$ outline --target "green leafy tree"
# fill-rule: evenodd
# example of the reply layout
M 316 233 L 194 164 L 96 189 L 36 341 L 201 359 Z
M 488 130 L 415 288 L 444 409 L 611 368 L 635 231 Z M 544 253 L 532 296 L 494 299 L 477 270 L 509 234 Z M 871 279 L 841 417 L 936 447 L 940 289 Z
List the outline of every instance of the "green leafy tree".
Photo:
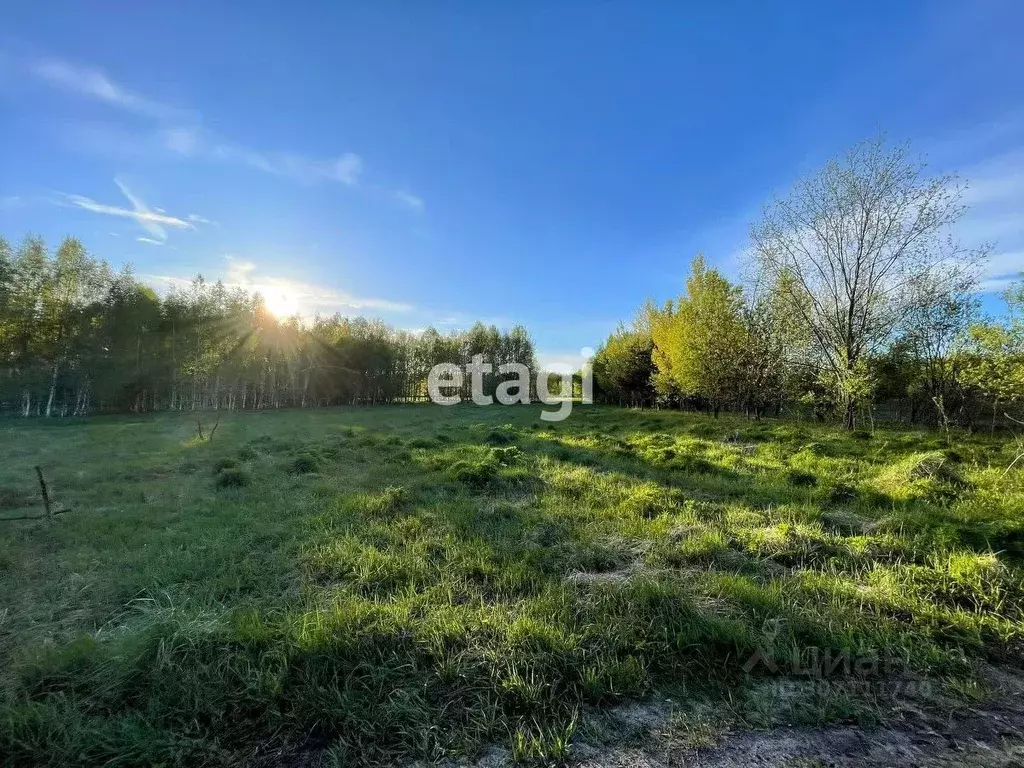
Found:
M 1019 408 L 1024 402 L 1024 281 L 1010 286 L 1002 295 L 1007 305 L 1007 313 L 1002 321 L 993 320 L 972 325 L 969 332 L 969 345 L 963 356 L 958 375 L 960 381 L 979 392 L 989 403 L 991 410 L 991 427 L 994 432 L 1000 408 Z
M 642 323 L 636 323 L 632 329 L 622 325 L 597 349 L 593 362 L 593 373 L 598 392 L 603 400 L 621 405 L 647 406 L 653 403 L 655 393 L 653 382 L 654 366 L 652 360 L 653 343 L 650 334 L 642 327 Z
M 702 256 L 698 255 L 693 261 L 691 274 L 686 283 L 686 293 L 675 302 L 652 312 L 650 322 L 654 347 L 652 356 L 658 371 L 656 383 L 662 392 L 672 391 L 684 395 L 695 396 L 707 401 L 716 417 L 722 408 L 740 399 L 743 352 L 746 344 L 742 292 L 715 270 L 708 268 Z

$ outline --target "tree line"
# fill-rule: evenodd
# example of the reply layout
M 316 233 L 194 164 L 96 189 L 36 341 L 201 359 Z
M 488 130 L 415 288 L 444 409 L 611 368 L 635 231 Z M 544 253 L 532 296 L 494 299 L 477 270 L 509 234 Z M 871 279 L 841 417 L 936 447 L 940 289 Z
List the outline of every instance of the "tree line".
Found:
M 905 145 L 893 147 L 882 137 L 859 144 L 794 186 L 788 195 L 772 199 L 751 229 L 742 281 L 734 283 L 697 256 L 682 295 L 659 306 L 650 300 L 603 342 L 593 361 L 596 399 L 622 405 L 741 411 L 754 417 L 797 411 L 840 420 L 849 428 L 876 417 L 950 427 L 1024 421 L 1024 283 L 1012 284 L 1002 295 L 1007 310 L 997 318 L 981 316 L 977 281 L 989 249 L 965 249 L 952 234 L 964 211 L 961 182 L 954 176 L 931 176 Z M 533 341 L 521 325 L 505 331 L 478 323 L 468 330 L 443 334 L 432 328 L 418 334 L 361 317 L 279 318 L 267 309 L 260 294 L 196 278 L 189 287 L 161 297 L 125 268 L 119 271 L 88 253 L 80 241 L 68 237 L 52 252 L 40 238 L 28 236 L 15 248 L 0 238 L 0 411 L 28 416 L 83 415 L 100 411 L 244 409 L 408 402 L 425 399 L 428 371 L 439 362 L 465 366 L 477 353 L 494 366 L 515 362 L 536 369 Z M 505 374 L 488 374 L 483 392 L 492 396 Z
M 131 411 L 226 409 L 235 410 L 408 402 L 425 399 L 427 374 L 437 362 L 463 366 L 479 353 L 494 366 L 513 361 L 535 367 L 533 340 L 521 325 L 504 331 L 478 322 L 468 330 L 442 334 L 432 327 L 418 334 L 362 317 L 318 316 L 307 322 L 296 316 L 280 319 L 267 309 L 260 294 L 195 278 L 187 289 L 173 290 L 163 297 L 134 277 L 129 267 L 115 272 L 108 263 L 90 255 L 79 240 L 68 237 L 52 252 L 39 237 L 27 236 L 16 249 L 0 238 L 0 411 L 28 416 L 80 416 L 103 411 Z M 503 376 L 495 373 L 484 378 L 484 391 L 492 395 Z
M 893 146 L 881 137 L 859 144 L 766 205 L 761 220 L 752 226 L 742 282 L 736 285 L 697 256 L 681 297 L 659 306 L 648 300 L 630 325 L 621 325 L 599 348 L 593 362 L 597 399 L 618 404 L 742 411 L 753 416 L 804 409 L 821 419 L 837 418 L 852 430 L 860 420 L 881 416 L 913 423 L 974 426 L 1020 420 L 1024 399 L 1024 283 L 1013 284 L 1001 294 L 1007 310 L 997 318 L 982 317 L 977 296 L 979 276 L 990 248 L 965 249 L 954 237 L 954 226 L 966 211 L 960 200 L 964 185 L 954 176 L 927 176 L 925 164 L 913 158 L 907 145 Z

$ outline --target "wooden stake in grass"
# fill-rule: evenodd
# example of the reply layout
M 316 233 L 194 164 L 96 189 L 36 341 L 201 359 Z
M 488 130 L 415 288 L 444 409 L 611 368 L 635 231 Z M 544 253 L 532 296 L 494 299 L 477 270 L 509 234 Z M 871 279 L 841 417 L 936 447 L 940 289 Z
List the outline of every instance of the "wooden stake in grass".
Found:
M 50 497 L 48 488 L 40 466 L 36 465 L 35 468 L 39 483 L 45 509 L 45 515 L 29 515 L 14 517 L 6 517 L 0 518 L 0 522 L 45 519 L 52 523 L 56 515 L 64 514 L 71 511 L 70 509 L 62 509 L 54 510 Z
M 52 522 L 53 514 L 47 486 L 40 466 L 36 465 L 35 469 L 38 477 L 47 518 Z

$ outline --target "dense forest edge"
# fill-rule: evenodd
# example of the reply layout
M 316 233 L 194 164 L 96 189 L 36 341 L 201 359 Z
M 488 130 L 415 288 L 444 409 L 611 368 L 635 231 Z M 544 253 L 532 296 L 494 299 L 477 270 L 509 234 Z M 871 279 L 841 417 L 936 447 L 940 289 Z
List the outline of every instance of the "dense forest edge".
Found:
M 997 317 L 982 316 L 978 282 L 991 247 L 965 248 L 954 236 L 965 185 L 956 175 L 932 176 L 908 148 L 880 137 L 861 143 L 765 206 L 761 220 L 752 225 L 742 283 L 735 284 L 697 255 L 682 295 L 660 306 L 648 299 L 630 325 L 623 324 L 602 343 L 583 377 L 593 370 L 596 401 L 627 406 L 740 412 L 757 419 L 767 414 L 839 419 L 849 430 L 881 419 L 943 428 L 996 429 L 1024 421 L 1024 282 L 1013 283 L 1001 293 L 1007 309 Z M 277 317 L 258 294 L 196 277 L 189 287 L 160 296 L 125 267 L 118 272 L 69 236 L 52 252 L 39 237 L 27 236 L 15 248 L 0 238 L 0 414 L 47 417 L 164 410 L 250 409 L 414 402 L 427 399 L 427 375 L 439 363 L 467 364 L 476 354 L 495 366 L 515 362 L 537 369 L 534 342 L 523 325 L 504 330 L 481 323 L 443 335 L 433 327 L 417 333 L 364 317 Z M 490 373 L 484 380 L 484 394 L 492 394 L 504 376 Z

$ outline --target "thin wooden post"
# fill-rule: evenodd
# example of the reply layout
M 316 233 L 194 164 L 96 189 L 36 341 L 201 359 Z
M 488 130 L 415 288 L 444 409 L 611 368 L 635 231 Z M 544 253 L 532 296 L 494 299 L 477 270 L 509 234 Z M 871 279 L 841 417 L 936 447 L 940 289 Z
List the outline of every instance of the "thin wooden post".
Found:
M 48 490 L 41 468 L 37 465 L 35 469 L 38 477 L 47 518 L 52 522 L 53 515 Z

